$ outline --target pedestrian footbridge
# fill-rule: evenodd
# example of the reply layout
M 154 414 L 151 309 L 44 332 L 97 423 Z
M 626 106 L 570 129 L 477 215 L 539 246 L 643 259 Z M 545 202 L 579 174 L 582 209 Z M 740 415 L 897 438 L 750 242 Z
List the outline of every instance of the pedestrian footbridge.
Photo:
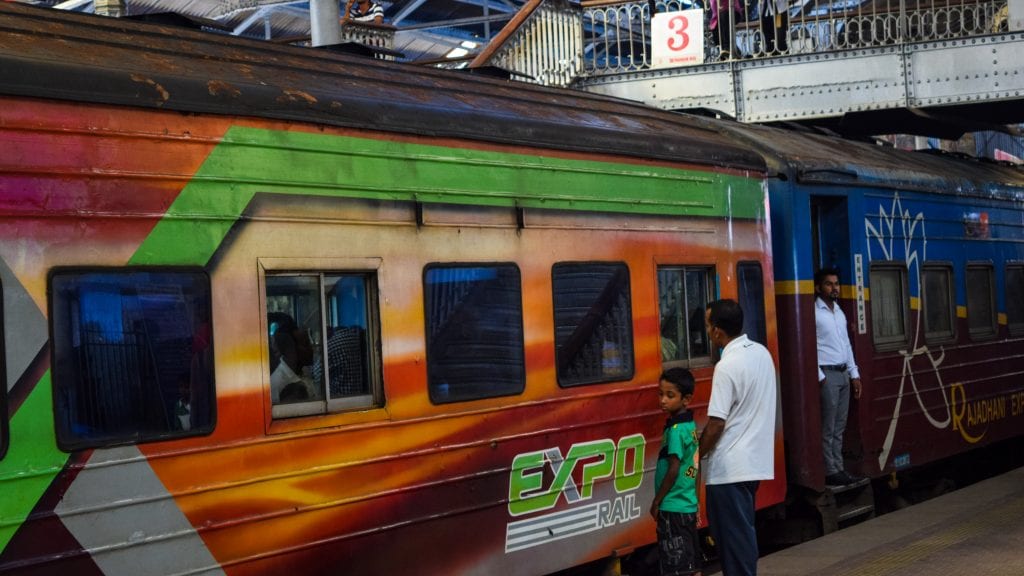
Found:
M 646 0 L 642 1 L 588 0 L 576 5 L 562 0 L 533 0 L 470 66 L 497 65 L 533 82 L 574 88 L 640 101 L 658 108 L 676 110 L 706 109 L 747 122 L 810 122 L 834 126 L 846 133 L 917 132 L 939 136 L 1024 121 L 1024 0 Z M 652 24 L 652 15 L 704 9 L 703 49 L 693 65 L 659 66 L 660 18 Z

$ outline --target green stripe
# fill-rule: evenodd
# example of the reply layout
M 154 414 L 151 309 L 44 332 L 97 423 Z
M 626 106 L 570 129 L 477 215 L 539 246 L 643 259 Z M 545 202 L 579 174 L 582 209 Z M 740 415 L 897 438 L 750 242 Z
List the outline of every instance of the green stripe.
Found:
M 0 463 L 0 493 L 4 494 L 0 501 L 0 551 L 5 548 L 19 527 L 26 519 L 40 498 L 66 463 L 68 455 L 57 449 L 53 419 L 51 379 L 47 370 L 10 422 L 10 438 L 9 451 Z
M 257 192 L 498 206 L 513 206 L 623 213 L 764 219 L 764 191 L 758 178 L 668 167 L 547 157 L 318 134 L 235 127 L 229 130 L 130 261 L 134 264 L 186 265 L 207 263 Z

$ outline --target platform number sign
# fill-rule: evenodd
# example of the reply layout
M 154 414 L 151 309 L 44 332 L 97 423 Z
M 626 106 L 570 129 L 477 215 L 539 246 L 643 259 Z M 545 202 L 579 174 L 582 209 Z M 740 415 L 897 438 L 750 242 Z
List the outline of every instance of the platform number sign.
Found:
M 688 10 L 654 14 L 651 27 L 652 41 L 652 68 L 683 66 L 701 64 L 704 60 L 703 10 L 699 9 Z

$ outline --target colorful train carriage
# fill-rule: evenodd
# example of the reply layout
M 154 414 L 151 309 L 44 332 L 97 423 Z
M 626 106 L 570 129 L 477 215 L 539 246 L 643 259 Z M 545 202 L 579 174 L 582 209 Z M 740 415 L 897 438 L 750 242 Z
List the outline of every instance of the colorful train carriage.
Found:
M 785 134 L 773 129 L 749 126 L 735 129 L 742 139 L 761 150 L 776 177 L 770 179 L 777 313 L 782 352 L 780 359 L 790 482 L 820 491 L 824 485 L 816 363 L 813 273 L 822 265 L 841 270 L 842 305 L 853 326 L 851 339 L 864 384 L 863 397 L 852 405 L 845 441 L 848 467 L 873 479 L 893 472 L 902 472 L 1024 433 L 1024 284 L 1024 173 L 1018 168 L 936 154 L 914 153 L 811 134 Z
M 646 515 L 663 416 L 656 410 L 655 383 L 664 366 L 688 366 L 698 375 L 698 420 L 708 399 L 712 355 L 698 310 L 716 296 L 740 298 L 748 312 L 750 332 L 778 352 L 764 161 L 695 120 L 588 96 L 363 59 L 92 17 L 51 12 L 5 3 L 0 8 L 0 258 L 6 391 L 0 469 L 0 572 L 49 574 L 296 573 L 540 574 L 621 553 L 653 541 L 653 524 Z M 760 507 L 779 503 L 785 491 L 780 421 L 776 444 L 777 476 L 757 494 Z

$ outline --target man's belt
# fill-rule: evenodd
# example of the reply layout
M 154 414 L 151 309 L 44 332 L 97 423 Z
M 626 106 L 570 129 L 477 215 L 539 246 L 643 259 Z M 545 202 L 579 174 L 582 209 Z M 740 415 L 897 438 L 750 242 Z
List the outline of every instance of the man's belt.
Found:
M 845 372 L 847 368 L 846 364 L 839 364 L 835 365 L 820 365 L 820 368 L 824 371 L 828 371 Z

